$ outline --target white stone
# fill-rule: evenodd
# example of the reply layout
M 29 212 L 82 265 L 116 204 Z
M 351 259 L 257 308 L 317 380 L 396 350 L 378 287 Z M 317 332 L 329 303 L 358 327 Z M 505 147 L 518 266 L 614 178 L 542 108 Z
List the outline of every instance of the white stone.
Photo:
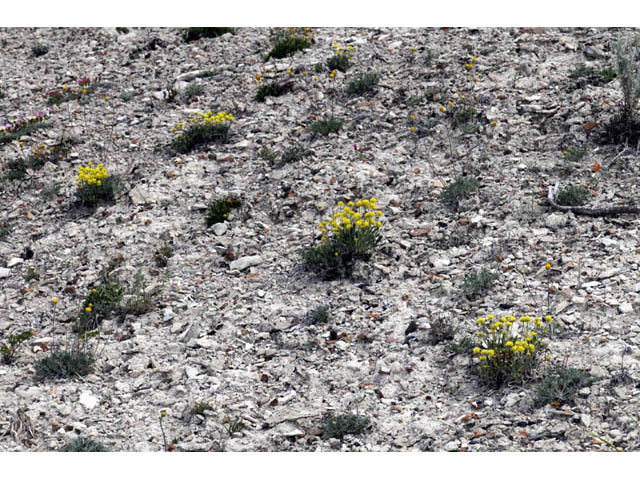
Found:
M 0 267 L 0 278 L 7 278 L 9 277 L 11 272 L 10 269 L 2 267 Z
M 631 313 L 634 311 L 633 306 L 632 304 L 628 303 L 624 303 L 618 307 L 618 309 L 620 312 L 621 313 Z
M 555 229 L 566 226 L 567 221 L 567 217 L 563 214 L 553 213 L 545 219 L 545 226 L 551 229 Z
M 228 227 L 226 222 L 221 222 L 223 223 L 215 223 L 212 227 L 213 231 L 216 236 L 220 236 L 224 235 L 227 231 Z
M 10 259 L 7 264 L 7 267 L 10 268 L 19 264 L 21 264 L 25 261 L 21 258 L 19 258 L 15 257 Z
M 187 377 L 187 378 L 192 379 L 197 377 L 200 371 L 196 368 L 191 366 L 185 366 L 184 370 Z
M 241 271 L 252 266 L 259 265 L 264 261 L 260 255 L 254 255 L 252 256 L 248 256 L 242 257 L 230 263 L 230 270 L 237 270 Z
M 87 410 L 90 410 L 97 406 L 99 402 L 99 398 L 95 396 L 91 391 L 85 391 L 80 394 L 79 401 Z

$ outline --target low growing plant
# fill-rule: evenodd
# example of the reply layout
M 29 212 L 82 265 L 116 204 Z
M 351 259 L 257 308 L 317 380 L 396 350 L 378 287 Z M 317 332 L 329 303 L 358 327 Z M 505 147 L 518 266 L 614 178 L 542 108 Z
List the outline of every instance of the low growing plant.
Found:
M 480 183 L 476 178 L 467 176 L 462 176 L 457 178 L 454 182 L 450 184 L 443 190 L 439 196 L 439 200 L 444 203 L 450 205 L 458 204 L 459 200 L 468 196 L 479 188 Z
M 325 432 L 328 437 L 342 439 L 347 434 L 359 434 L 363 432 L 366 427 L 370 424 L 370 420 L 365 417 L 350 413 L 345 414 L 341 414 L 329 417 L 326 424 Z
M 537 389 L 536 404 L 541 405 L 557 402 L 559 404 L 572 402 L 579 389 L 586 387 L 591 386 L 595 379 L 587 371 L 574 368 L 557 368 L 544 377 Z
M 97 441 L 83 437 L 77 437 L 66 445 L 57 451 L 64 452 L 107 452 L 110 450 L 101 443 Z
M 550 360 L 543 339 L 549 332 L 552 317 L 548 315 L 543 319 L 539 317 L 522 316 L 518 319 L 513 315 L 496 320 L 494 315 L 490 314 L 485 317 L 479 317 L 476 322 L 478 328 L 475 338 L 475 344 L 472 352 L 476 369 L 482 381 L 494 388 L 498 388 L 505 384 L 521 384 L 534 377 L 542 359 Z
M 163 246 L 156 250 L 154 254 L 153 259 L 157 267 L 166 267 L 168 263 L 168 259 L 173 256 L 173 248 L 169 244 L 165 242 Z
M 176 152 L 181 153 L 187 153 L 199 146 L 214 142 L 222 142 L 226 141 L 231 124 L 235 120 L 232 114 L 227 112 L 221 111 L 214 115 L 212 111 L 204 113 L 197 113 L 188 121 L 177 124 L 172 130 L 180 132 L 171 144 L 171 148 Z
M 586 153 L 586 149 L 580 149 L 575 147 L 571 147 L 564 151 L 563 150 L 563 154 L 565 158 L 569 161 L 571 161 L 576 162 L 580 160 L 584 157 Z
M 207 212 L 205 220 L 207 227 L 210 227 L 214 224 L 224 222 L 227 218 L 232 209 L 241 207 L 241 202 L 239 199 L 232 197 L 228 197 L 223 199 L 218 200 L 212 204 Z
M 38 129 L 50 126 L 50 124 L 44 121 L 50 113 L 50 111 L 39 111 L 34 114 L 17 118 L 4 124 L 0 124 L 0 144 L 7 143 L 26 135 L 30 135 L 34 131 Z
M 104 319 L 109 317 L 118 306 L 123 296 L 123 289 L 119 284 L 115 283 L 102 283 L 91 289 L 84 301 L 80 312 L 77 318 L 74 328 L 77 332 L 82 333 L 93 330 L 99 326 Z
M 313 122 L 308 128 L 311 133 L 315 135 L 320 135 L 327 136 L 331 133 L 337 133 L 343 125 L 344 121 L 333 116 L 330 116 Z
M 270 96 L 277 97 L 293 91 L 293 83 L 288 81 L 280 81 L 275 79 L 259 86 L 255 96 L 255 100 L 259 102 L 264 102 L 266 98 Z
M 352 200 L 346 204 L 342 201 L 338 202 L 339 211 L 333 214 L 331 218 L 322 222 L 318 226 L 321 235 L 319 245 L 306 250 L 303 255 L 307 265 L 313 270 L 328 278 L 336 278 L 349 276 L 356 260 L 367 260 L 381 239 L 379 229 L 383 226 L 380 217 L 384 214 L 377 207 L 375 198 L 359 200 L 355 204 Z
M 560 205 L 567 206 L 576 206 L 583 205 L 586 201 L 589 196 L 589 191 L 581 186 L 570 186 L 559 191 L 555 201 Z
M 380 76 L 378 72 L 364 72 L 356 75 L 350 82 L 347 88 L 347 93 L 351 95 L 362 95 L 375 93 L 376 88 L 379 82 Z
M 327 323 L 329 316 L 329 307 L 323 305 L 319 305 L 310 311 L 308 315 L 310 323 L 316 325 L 314 324 Z
M 135 275 L 132 287 L 129 292 L 129 297 L 124 307 L 124 311 L 129 314 L 136 315 L 140 315 L 153 310 L 154 306 L 151 294 L 147 292 L 147 282 L 141 269 L 138 269 Z
M 354 48 L 351 44 L 345 47 L 340 47 L 338 43 L 335 40 L 332 44 L 332 48 L 335 54 L 326 61 L 327 68 L 331 71 L 338 70 L 342 72 L 346 72 L 350 66 L 350 61 L 353 54 Z
M 442 318 L 436 318 L 431 323 L 431 329 L 430 327 L 427 343 L 431 345 L 436 345 L 442 342 L 446 341 L 450 341 L 454 339 L 457 329 L 453 325 Z
M 27 340 L 32 339 L 33 332 L 29 330 L 25 330 L 19 334 L 9 336 L 6 344 L 0 345 L 0 352 L 2 355 L 3 363 L 7 365 L 13 363 L 17 351 L 21 344 Z
M 37 58 L 38 57 L 42 56 L 48 53 L 49 49 L 48 45 L 39 43 L 38 44 L 34 44 L 31 48 L 31 52 L 32 56 Z
M 119 185 L 119 176 L 114 176 L 109 174 L 103 164 L 99 164 L 94 167 L 92 162 L 88 162 L 87 166 L 78 166 L 78 174 L 75 179 L 77 188 L 76 191 L 76 198 L 80 204 L 91 207 L 103 202 L 114 201 Z
M 71 87 L 64 85 L 60 88 L 52 90 L 47 93 L 47 104 L 51 106 L 56 105 L 70 101 L 75 100 L 81 101 L 87 98 L 87 95 L 91 93 L 94 89 L 94 86 L 88 77 L 83 77 L 78 80 L 78 85 L 75 87 Z
M 194 406 L 190 411 L 190 415 L 205 415 L 205 412 L 208 410 L 212 411 L 213 409 L 209 402 L 199 401 Z
M 51 378 L 66 378 L 74 376 L 85 376 L 93 371 L 95 360 L 93 354 L 77 347 L 74 347 L 70 350 L 57 350 L 52 352 L 46 357 L 38 361 L 35 366 L 35 375 L 37 380 L 45 380 Z
M 491 272 L 483 268 L 481 270 L 472 272 L 466 275 L 465 278 L 462 289 L 465 296 L 469 299 L 471 299 L 480 293 L 489 289 L 497 277 L 497 273 Z
M 183 30 L 182 35 L 185 42 L 190 42 L 198 40 L 202 38 L 215 38 L 219 36 L 223 35 L 227 33 L 235 34 L 235 28 L 231 27 L 190 27 Z
M 296 52 L 310 47 L 312 43 L 311 37 L 307 36 L 296 36 L 296 28 L 294 27 L 291 29 L 286 29 L 276 34 L 277 39 L 270 52 L 265 58 L 265 62 L 271 58 L 280 59 L 289 56 L 291 56 Z

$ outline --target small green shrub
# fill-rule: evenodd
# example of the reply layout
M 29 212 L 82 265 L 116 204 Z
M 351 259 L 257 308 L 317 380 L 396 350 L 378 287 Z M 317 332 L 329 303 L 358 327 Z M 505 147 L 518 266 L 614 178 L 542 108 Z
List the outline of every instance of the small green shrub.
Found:
M 22 180 L 27 176 L 27 170 L 28 166 L 23 158 L 19 158 L 14 160 L 9 161 L 4 168 L 6 171 L 3 177 L 7 180 L 11 181 Z
M 32 332 L 28 330 L 16 335 L 11 335 L 8 337 L 7 344 L 0 345 L 0 352 L 2 355 L 3 362 L 7 365 L 13 363 L 17 351 L 19 347 L 24 341 L 29 340 L 32 336 Z
M 579 86 L 585 86 L 589 84 L 597 86 L 608 83 L 616 78 L 617 74 L 612 68 L 605 68 L 601 70 L 598 70 L 592 67 L 589 67 L 583 64 L 577 67 L 568 74 L 570 78 L 577 81 Z
M 31 53 L 33 57 L 39 57 L 44 55 L 48 53 L 49 49 L 48 45 L 44 44 L 36 44 L 31 47 Z
M 35 130 L 51 126 L 51 124 L 44 121 L 50 112 L 39 111 L 34 114 L 28 116 L 24 116 L 12 121 L 0 125 L 0 145 L 6 143 L 19 139 L 23 136 L 31 135 Z
M 190 42 L 198 40 L 202 38 L 215 38 L 219 36 L 223 35 L 227 33 L 235 34 L 235 28 L 231 27 L 190 27 L 183 30 L 182 35 L 184 42 Z
M 338 70 L 344 73 L 350 66 L 350 61 L 353 54 L 354 48 L 351 44 L 345 47 L 341 47 L 335 40 L 332 44 L 332 48 L 334 52 L 334 55 L 328 59 L 326 63 L 329 71 Z
M 308 315 L 309 316 L 309 320 L 311 324 L 316 324 L 325 323 L 328 321 L 329 313 L 329 307 L 324 305 L 320 305 L 311 310 Z
M 266 62 L 271 58 L 280 59 L 288 56 L 292 56 L 295 52 L 311 47 L 311 42 L 308 38 L 292 35 L 290 36 L 286 36 L 277 41 L 265 59 Z
M 375 72 L 358 73 L 355 78 L 351 80 L 347 88 L 347 93 L 351 95 L 363 95 L 375 93 L 380 77 L 379 73 Z
M 369 419 L 365 417 L 350 413 L 342 414 L 329 417 L 326 424 L 325 432 L 328 437 L 341 439 L 347 434 L 361 434 L 370 423 Z
M 82 437 L 77 437 L 69 443 L 57 451 L 64 452 L 109 452 L 108 448 L 101 443 L 94 440 Z
M 190 411 L 190 415 L 205 415 L 205 412 L 208 410 L 212 411 L 213 409 L 209 402 L 198 401 Z
M 101 163 L 94 167 L 92 161 L 85 166 L 78 166 L 78 174 L 75 179 L 77 188 L 76 191 L 76 196 L 78 203 L 85 206 L 92 207 L 104 202 L 111 202 L 115 200 L 115 196 L 120 186 L 120 180 L 118 175 L 110 175 Z
M 454 354 L 470 354 L 473 349 L 473 340 L 469 336 L 465 336 L 457 342 L 452 342 L 447 346 L 447 350 Z
M 210 227 L 215 224 L 224 222 L 227 218 L 232 209 L 241 207 L 241 202 L 239 199 L 232 197 L 228 197 L 223 199 L 218 200 L 211 205 L 207 213 L 205 220 L 207 227 Z
M 173 256 L 173 248 L 169 244 L 165 242 L 164 245 L 155 251 L 153 259 L 156 265 L 157 266 L 162 268 L 166 267 L 168 263 L 168 259 Z
M 136 315 L 141 315 L 151 311 L 154 309 L 154 305 L 151 294 L 147 292 L 147 281 L 141 269 L 138 269 L 135 275 L 132 287 L 128 293 L 130 295 L 124 307 L 124 311 L 129 314 Z
M 494 281 L 498 277 L 497 273 L 491 272 L 483 268 L 481 270 L 472 272 L 466 275 L 465 278 L 462 289 L 465 296 L 469 299 L 471 299 L 480 293 L 486 291 L 492 286 Z
M 382 211 L 377 209 L 375 198 L 346 203 L 338 201 L 338 207 L 343 211 L 338 211 L 328 220 L 321 222 L 318 226 L 321 236 L 319 245 L 308 249 L 304 252 L 303 257 L 308 267 L 328 279 L 350 276 L 356 260 L 367 260 L 381 239 L 379 230 L 382 226 L 382 221 L 378 218 L 382 217 Z M 355 206 L 358 210 L 351 210 Z
M 518 321 L 515 316 L 503 317 L 496 321 L 494 315 L 490 314 L 485 318 L 480 316 L 476 321 L 478 329 L 474 337 L 476 342 L 472 352 L 476 370 L 482 381 L 494 388 L 498 388 L 507 383 L 521 384 L 534 377 L 542 359 L 548 360 L 546 353 L 548 349 L 542 339 L 549 334 L 552 317 L 547 315 L 543 320 L 539 316 L 534 319 L 528 316 L 521 316 Z
M 39 281 L 40 279 L 40 275 L 36 270 L 31 267 L 30 266 L 24 276 L 25 281 L 28 282 L 35 280 L 35 281 Z
M 444 203 L 450 205 L 455 205 L 461 199 L 466 197 L 479 188 L 480 183 L 476 178 L 465 176 L 463 176 L 458 178 L 444 189 L 439 196 L 439 200 Z
M 73 348 L 70 350 L 65 350 L 53 351 L 46 357 L 38 361 L 35 366 L 35 375 L 37 380 L 45 380 L 51 378 L 66 378 L 74 376 L 84 376 L 92 372 L 94 367 L 95 359 L 92 353 L 84 351 L 78 348 Z
M 262 159 L 270 161 L 272 163 L 274 163 L 277 157 L 277 153 L 273 150 L 266 146 L 263 146 L 259 152 L 259 154 Z
M 293 83 L 288 81 L 281 82 L 277 80 L 273 80 L 265 84 L 260 85 L 255 96 L 255 100 L 259 102 L 265 102 L 266 97 L 270 96 L 277 97 L 293 91 Z
M 41 198 L 45 200 L 49 201 L 56 197 L 59 197 L 61 193 L 61 189 L 62 185 L 60 183 L 54 182 L 54 183 L 47 185 L 43 187 L 40 193 Z
M 230 436 L 247 428 L 246 425 L 241 417 L 233 418 L 226 416 L 222 423 L 228 434 Z
M 77 100 L 80 102 L 86 101 L 87 97 L 94 91 L 95 86 L 87 76 L 79 78 L 77 87 L 71 87 L 64 85 L 60 88 L 52 90 L 47 93 L 47 104 L 50 106 L 59 105 L 68 101 Z
M 333 116 L 329 116 L 329 117 L 313 122 L 308 128 L 310 132 L 314 135 L 320 135 L 327 136 L 331 133 L 337 133 L 340 129 L 344 123 L 344 120 L 339 119 Z
M 12 231 L 11 227 L 8 223 L 4 222 L 0 222 L 0 241 L 5 241 L 6 239 Z
M 296 144 L 284 150 L 281 156 L 281 163 L 291 163 L 296 162 L 301 160 L 311 153 L 310 151 L 300 144 Z
M 635 109 L 637 102 L 640 97 L 640 34 L 633 37 L 621 37 L 615 45 L 614 49 L 616 56 L 616 65 L 618 77 L 622 88 L 624 101 L 622 111 L 622 117 L 624 121 L 633 122 L 635 115 Z
M 559 205 L 568 206 L 576 206 L 583 205 L 586 201 L 589 196 L 589 191 L 581 186 L 570 186 L 566 188 L 561 190 L 560 190 L 557 196 L 556 201 Z
M 77 318 L 74 326 L 74 330 L 81 333 L 96 329 L 101 323 L 103 319 L 108 318 L 117 307 L 123 296 L 123 288 L 117 283 L 102 283 L 92 288 L 83 303 L 82 308 Z
M 537 388 L 536 404 L 541 405 L 557 402 L 561 404 L 564 403 L 572 402 L 579 389 L 586 387 L 591 386 L 595 379 L 586 371 L 574 368 L 557 368 L 544 378 Z
M 454 339 L 457 329 L 452 325 L 448 322 L 442 318 L 437 318 L 431 322 L 431 329 L 430 327 L 427 343 L 431 345 L 436 345 L 442 342 L 446 341 L 450 341 Z
M 133 90 L 129 90 L 122 92 L 120 95 L 120 99 L 124 102 L 128 102 L 133 99 L 136 95 L 136 92 Z
M 576 162 L 580 160 L 584 157 L 586 153 L 586 149 L 580 149 L 575 147 L 571 147 L 564 151 L 563 152 L 564 157 L 565 155 L 566 160 Z
M 227 140 L 231 123 L 235 120 L 232 114 L 221 111 L 214 115 L 211 111 L 204 113 L 198 113 L 193 116 L 191 120 L 187 121 L 187 126 L 182 122 L 176 125 L 172 130 L 181 132 L 172 142 L 170 148 L 177 153 L 187 153 L 199 146 L 214 142 L 223 142 Z
M 201 96 L 204 92 L 204 88 L 201 84 L 193 83 L 188 85 L 185 89 L 183 93 L 183 97 L 185 101 L 188 101 L 195 97 Z

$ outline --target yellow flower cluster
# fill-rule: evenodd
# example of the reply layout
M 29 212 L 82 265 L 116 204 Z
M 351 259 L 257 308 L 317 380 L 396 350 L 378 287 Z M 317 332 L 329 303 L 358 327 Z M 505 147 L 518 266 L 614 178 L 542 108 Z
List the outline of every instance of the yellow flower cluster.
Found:
M 476 57 L 474 56 L 472 56 L 470 62 L 465 64 L 465 67 L 470 70 L 473 69 L 474 65 L 472 64 L 476 61 Z
M 350 58 L 353 54 L 354 49 L 353 45 L 349 45 L 345 47 L 342 47 L 335 41 L 334 40 L 331 47 L 336 55 L 342 55 L 346 56 Z
M 224 124 L 228 122 L 233 122 L 235 119 L 232 114 L 222 111 L 214 115 L 212 111 L 204 112 L 197 112 L 191 119 L 187 121 L 187 124 L 195 125 L 199 125 Z M 173 131 L 181 130 L 185 126 L 185 122 L 179 122 L 173 129 Z
M 325 242 L 327 239 L 325 235 L 330 228 L 336 237 L 340 237 L 341 233 L 352 231 L 356 232 L 363 231 L 367 229 L 377 229 L 382 227 L 382 221 L 378 219 L 384 214 L 376 207 L 377 199 L 373 196 L 372 198 L 359 200 L 355 202 L 349 201 L 346 205 L 343 201 L 338 202 L 338 206 L 343 210 L 337 212 L 328 220 L 321 222 L 318 226 L 322 234 L 321 242 Z M 358 237 L 356 235 L 353 240 L 358 241 Z M 354 206 L 357 210 L 352 210 Z
M 101 186 L 104 179 L 110 177 L 103 164 L 99 164 L 95 167 L 93 167 L 93 163 L 89 162 L 86 167 L 82 166 L 78 166 L 78 175 L 75 179 L 78 188 L 81 189 L 92 185 Z

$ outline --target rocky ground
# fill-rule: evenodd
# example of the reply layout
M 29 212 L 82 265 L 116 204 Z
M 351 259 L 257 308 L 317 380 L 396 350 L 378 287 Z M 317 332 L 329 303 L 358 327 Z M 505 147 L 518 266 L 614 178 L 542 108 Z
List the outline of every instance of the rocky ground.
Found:
M 0 146 L 4 176 L 15 159 L 72 137 L 72 150 L 62 159 L 28 171 L 22 180 L 0 180 L 0 341 L 29 328 L 35 335 L 20 348 L 13 363 L 0 365 L 0 451 L 46 451 L 60 448 L 78 436 L 94 439 L 114 451 L 158 451 L 166 448 L 182 451 L 578 451 L 637 450 L 638 444 L 640 329 L 636 314 L 640 306 L 638 215 L 592 216 L 556 211 L 546 201 L 549 186 L 581 185 L 589 191 L 586 207 L 600 208 L 632 204 L 637 194 L 638 150 L 635 144 L 602 144 L 605 126 L 621 108 L 620 82 L 594 74 L 576 75 L 578 67 L 615 68 L 612 44 L 623 31 L 615 29 L 373 29 L 315 28 L 313 46 L 288 58 L 264 61 L 272 42 L 269 28 L 239 28 L 232 34 L 185 43 L 179 29 L 0 29 L 0 122 L 47 109 L 47 92 L 89 78 L 93 87 L 82 99 L 51 107 L 47 127 Z M 565 365 L 590 371 L 597 381 L 579 391 L 574 401 L 537 405 L 537 380 L 492 390 L 478 381 L 471 354 L 452 351 L 450 345 L 474 334 L 478 315 L 538 315 L 547 313 L 547 301 L 556 320 L 547 365 Z M 35 363 L 74 338 L 70 328 L 87 294 L 100 280 L 100 272 L 115 258 L 121 258 L 112 275 L 129 287 L 138 269 L 145 275 L 154 308 L 143 314 L 114 315 L 104 320 L 90 348 L 97 348 L 95 371 L 85 377 L 35 381 Z M 339 202 L 376 196 L 383 213 L 382 242 L 369 262 L 358 263 L 351 279 L 324 280 L 303 268 L 302 252 L 317 241 L 317 225 Z M 171 129 L 194 111 L 229 111 L 235 116 L 227 143 L 206 146 L 187 154 L 171 154 L 166 147 L 176 135 Z M 102 162 L 111 174 L 120 174 L 123 186 L 115 202 L 90 211 L 74 203 L 77 166 Z M 327 435 L 327 417 L 350 412 L 370 419 L 363 432 L 334 439 Z M 331 56 L 333 43 L 355 46 L 351 68 L 334 76 L 311 69 Z M 243 203 L 224 223 L 205 227 L 205 210 L 214 200 L 232 195 Z M 439 196 L 461 175 L 478 178 L 481 188 L 450 206 Z M 469 299 L 462 293 L 466 276 L 482 268 L 498 274 L 492 287 Z M 358 72 L 378 71 L 380 83 L 369 95 L 347 95 L 346 88 Z M 346 121 L 338 133 L 313 137 L 307 126 L 329 113 Z M 277 77 L 294 85 L 290 93 L 256 102 L 258 86 Z M 308 313 L 320 304 L 330 307 L 327 322 L 313 322 Z M 455 338 L 434 342 L 440 322 L 456 328 Z M 299 161 L 284 162 L 281 155 L 296 145 L 308 150 Z M 166 266 L 157 265 L 155 252 L 164 245 L 173 252 Z M 453 113 L 474 108 L 468 123 L 454 123 Z M 190 413 L 198 402 L 210 404 L 201 414 Z M 36 45 L 49 47 L 38 57 Z

